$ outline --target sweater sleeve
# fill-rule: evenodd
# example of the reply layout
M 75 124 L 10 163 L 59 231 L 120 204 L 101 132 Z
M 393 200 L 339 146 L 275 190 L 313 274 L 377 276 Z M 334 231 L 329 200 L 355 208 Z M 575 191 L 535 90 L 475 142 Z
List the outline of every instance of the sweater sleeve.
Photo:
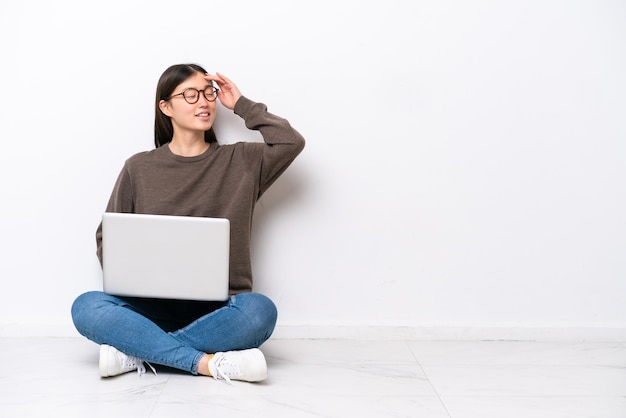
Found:
M 259 182 L 259 197 L 265 192 L 303 150 L 306 140 L 291 126 L 287 120 L 268 112 L 266 104 L 254 102 L 243 96 L 236 102 L 234 113 L 243 118 L 248 129 L 259 131 L 265 143 L 262 147 L 261 158 L 262 158 Z
M 111 195 L 105 212 L 129 213 L 133 213 L 134 211 L 132 184 L 127 161 L 118 177 Z M 97 249 L 96 253 L 102 267 L 103 260 L 102 245 L 102 223 L 101 221 L 96 231 L 96 241 Z

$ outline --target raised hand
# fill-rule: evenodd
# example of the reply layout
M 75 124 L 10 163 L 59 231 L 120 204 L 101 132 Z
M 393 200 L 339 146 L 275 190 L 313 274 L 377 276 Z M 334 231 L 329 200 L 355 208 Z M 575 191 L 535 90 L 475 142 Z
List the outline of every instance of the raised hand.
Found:
M 203 77 L 208 81 L 214 81 L 219 89 L 218 93 L 218 97 L 221 103 L 227 108 L 233 110 L 237 101 L 242 95 L 237 86 L 229 79 L 223 75 L 218 72 L 214 75 L 208 73 Z

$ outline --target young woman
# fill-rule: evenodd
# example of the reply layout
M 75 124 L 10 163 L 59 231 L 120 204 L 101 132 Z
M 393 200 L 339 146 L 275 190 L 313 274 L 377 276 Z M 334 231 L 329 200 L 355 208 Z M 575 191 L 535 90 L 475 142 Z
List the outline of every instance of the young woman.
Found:
M 108 377 L 134 370 L 145 372 L 144 362 L 159 364 L 218 379 L 253 381 L 264 380 L 268 374 L 265 359 L 258 347 L 271 336 L 276 322 L 277 310 L 271 299 L 252 291 L 252 276 L 250 258 L 250 240 L 253 211 L 257 200 L 283 172 L 303 149 L 305 140 L 286 120 L 267 112 L 266 106 L 246 98 L 232 81 L 218 73 L 211 75 L 195 63 L 171 66 L 160 77 L 156 93 L 155 120 L 155 149 L 137 154 L 127 160 L 115 184 L 106 212 L 116 212 L 228 218 L 231 226 L 230 277 L 230 298 L 225 302 L 196 302 L 175 300 L 117 297 L 97 291 L 87 292 L 76 299 L 72 307 L 72 316 L 76 329 L 85 337 L 101 345 L 99 367 L 101 376 Z M 218 145 L 212 128 L 216 115 L 216 99 L 243 119 L 247 128 L 260 131 L 265 142 L 242 142 L 230 145 Z M 102 264 L 102 224 L 96 231 L 97 254 Z M 167 257 L 167 247 L 162 254 Z

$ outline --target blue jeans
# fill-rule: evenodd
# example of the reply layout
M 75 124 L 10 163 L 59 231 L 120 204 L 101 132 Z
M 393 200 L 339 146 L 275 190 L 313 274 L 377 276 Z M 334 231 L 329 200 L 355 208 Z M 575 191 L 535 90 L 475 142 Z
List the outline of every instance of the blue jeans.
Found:
M 126 354 L 145 361 L 187 371 L 196 375 L 200 358 L 206 353 L 257 348 L 271 336 L 277 319 L 277 311 L 273 302 L 265 296 L 254 292 L 241 293 L 231 297 L 225 302 L 200 302 L 117 297 L 98 291 L 92 291 L 83 294 L 74 301 L 71 312 L 74 324 L 79 333 L 95 343 L 111 345 Z

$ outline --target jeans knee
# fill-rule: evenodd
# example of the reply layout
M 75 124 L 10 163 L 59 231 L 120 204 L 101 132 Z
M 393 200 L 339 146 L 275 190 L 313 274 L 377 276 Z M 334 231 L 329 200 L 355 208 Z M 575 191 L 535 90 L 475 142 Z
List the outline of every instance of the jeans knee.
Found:
M 71 315 L 73 320 L 75 324 L 83 315 L 85 311 L 87 303 L 87 299 L 89 299 L 89 295 L 91 292 L 86 293 L 82 294 L 75 299 L 71 307 Z
M 240 300 L 238 304 L 240 309 L 244 310 L 249 321 L 250 331 L 257 336 L 258 344 L 259 345 L 270 337 L 276 325 L 278 313 L 276 306 L 272 300 L 262 294 L 250 292 L 251 293 L 240 294 L 234 297 Z
M 270 328 L 272 331 L 275 326 L 277 319 L 278 312 L 276 306 L 272 300 L 265 296 L 261 294 L 256 294 L 255 306 L 255 310 L 257 319 L 259 323 L 260 328 L 266 329 Z
M 100 306 L 103 299 L 104 293 L 99 291 L 89 291 L 78 296 L 74 301 L 71 308 L 71 315 L 74 325 L 79 332 L 84 335 L 84 332 L 97 318 L 92 317 L 96 314 L 97 307 Z

